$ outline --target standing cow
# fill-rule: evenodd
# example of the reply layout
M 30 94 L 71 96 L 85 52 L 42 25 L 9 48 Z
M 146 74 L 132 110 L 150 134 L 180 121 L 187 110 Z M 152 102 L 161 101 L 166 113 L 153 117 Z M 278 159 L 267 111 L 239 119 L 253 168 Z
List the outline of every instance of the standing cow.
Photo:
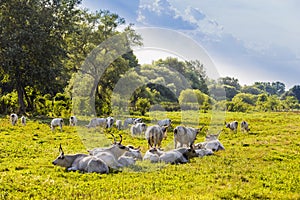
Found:
M 60 127 L 60 131 L 62 131 L 63 121 L 63 119 L 61 118 L 54 118 L 53 120 L 52 118 L 51 125 L 50 126 L 52 131 L 54 131 L 56 127 Z
M 17 123 L 18 119 L 18 115 L 14 113 L 13 112 L 10 116 L 10 121 L 13 126 Z
M 156 145 L 159 149 L 161 147 L 161 143 L 163 138 L 166 138 L 166 135 L 167 127 L 161 127 L 158 125 L 152 125 L 154 126 L 150 126 L 146 129 L 145 136 L 145 137 L 148 142 L 149 147 L 155 147 L 156 149 Z
M 244 132 L 246 131 L 247 132 L 251 131 L 250 130 L 249 125 L 246 121 L 242 121 L 241 124 L 241 131 Z
M 235 133 L 237 133 L 238 123 L 237 121 L 232 121 L 234 122 L 226 123 L 225 121 L 226 128 L 228 128 L 234 132 Z
M 174 139 L 175 149 L 179 147 L 183 147 L 183 145 L 186 145 L 186 147 L 189 147 L 193 145 L 197 135 L 202 129 L 203 127 L 199 129 L 188 127 L 181 126 L 177 126 L 174 130 Z M 179 143 L 180 145 L 177 144 Z
M 76 116 L 72 116 L 69 118 L 69 122 L 70 126 L 76 126 L 77 124 L 77 120 Z

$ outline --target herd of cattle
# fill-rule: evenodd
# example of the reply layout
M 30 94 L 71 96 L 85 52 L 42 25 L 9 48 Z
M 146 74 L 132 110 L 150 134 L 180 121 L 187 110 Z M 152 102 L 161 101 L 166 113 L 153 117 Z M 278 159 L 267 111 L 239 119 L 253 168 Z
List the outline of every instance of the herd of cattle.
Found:
M 88 150 L 88 154 L 83 154 L 65 155 L 61 145 L 59 146 L 60 155 L 51 163 L 63 167 L 70 171 L 92 172 L 103 173 L 109 173 L 110 170 L 118 170 L 123 167 L 127 167 L 135 164 L 137 160 L 148 160 L 152 163 L 156 163 L 161 162 L 173 164 L 186 163 L 192 158 L 197 157 L 201 157 L 209 155 L 213 155 L 215 151 L 226 150 L 222 144 L 218 139 L 221 131 L 217 134 L 207 134 L 204 142 L 194 144 L 197 134 L 204 128 L 195 128 L 182 126 L 178 126 L 173 129 L 174 143 L 174 149 L 167 151 L 162 151 L 161 146 L 162 141 L 167 135 L 167 131 L 168 127 L 172 127 L 171 120 L 167 119 L 159 120 L 156 125 L 147 126 L 142 120 L 141 118 L 128 118 L 124 120 L 124 124 L 120 119 L 115 121 L 113 117 L 108 117 L 106 118 L 92 118 L 86 128 L 101 126 L 104 128 L 111 128 L 115 124 L 116 128 L 121 129 L 127 129 L 131 124 L 130 131 L 132 136 L 144 136 L 148 144 L 148 148 L 143 157 L 140 147 L 136 148 L 131 145 L 126 146 L 122 144 L 122 135 L 119 135 L 120 139 L 118 142 L 113 134 L 112 134 L 114 141 L 110 147 L 101 147 Z M 63 122 L 63 118 L 54 118 L 51 122 L 50 127 L 53 132 L 57 126 L 62 130 Z M 225 126 L 235 132 L 237 132 L 238 124 L 237 120 L 230 123 L 225 122 Z M 71 116 L 69 119 L 69 126 L 77 126 L 77 120 L 76 116 Z M 250 131 L 249 126 L 247 122 L 241 121 L 241 131 Z M 11 114 L 10 118 L 12 125 L 16 124 L 18 120 L 17 114 Z M 22 116 L 21 121 L 22 125 L 26 125 L 26 118 Z

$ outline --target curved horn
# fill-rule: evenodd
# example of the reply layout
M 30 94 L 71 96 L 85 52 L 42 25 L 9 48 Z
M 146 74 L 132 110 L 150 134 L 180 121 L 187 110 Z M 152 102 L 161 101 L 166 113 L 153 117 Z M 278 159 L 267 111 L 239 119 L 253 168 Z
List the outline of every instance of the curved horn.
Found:
M 64 154 L 61 144 L 60 143 L 59 151 L 63 154 Z
M 123 143 L 122 142 L 122 136 L 123 135 L 119 134 L 120 138 L 120 140 L 119 144 Z
M 116 143 L 116 139 L 114 135 L 111 133 L 110 133 L 113 137 L 114 141 L 114 145 Z

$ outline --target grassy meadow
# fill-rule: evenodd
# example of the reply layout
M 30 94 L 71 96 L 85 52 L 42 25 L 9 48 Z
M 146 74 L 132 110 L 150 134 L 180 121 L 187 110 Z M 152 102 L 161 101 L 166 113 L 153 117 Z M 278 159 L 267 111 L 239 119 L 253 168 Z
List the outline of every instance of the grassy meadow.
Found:
M 192 159 L 189 164 L 175 165 L 153 164 L 146 162 L 138 161 L 135 166 L 124 168 L 121 172 L 102 175 L 98 174 L 84 174 L 77 172 L 67 172 L 61 167 L 50 164 L 59 154 L 58 148 L 61 143 L 65 154 L 86 153 L 87 149 L 104 145 L 108 145 L 112 138 L 110 133 L 123 135 L 123 145 L 131 144 L 135 146 L 141 146 L 143 154 L 147 149 L 146 139 L 133 137 L 129 134 L 129 130 L 118 131 L 115 129 L 105 130 L 104 133 L 98 129 L 88 129 L 84 127 L 69 127 L 66 118 L 62 133 L 58 130 L 51 132 L 49 125 L 50 119 L 28 119 L 26 127 L 19 124 L 12 127 L 7 116 L 2 116 L 0 123 L 0 199 L 173 199 L 300 199 L 300 113 L 288 112 L 255 112 L 251 113 L 226 113 L 225 117 L 226 121 L 236 120 L 240 122 L 244 120 L 248 121 L 251 129 L 249 133 L 242 133 L 239 128 L 237 135 L 225 128 L 219 139 L 227 150 L 217 152 L 212 156 Z M 163 113 L 173 121 L 173 128 L 181 122 L 180 112 Z M 209 127 L 211 117 L 210 113 L 200 113 L 200 124 Z M 168 138 L 161 143 L 164 149 L 172 148 L 172 130 L 169 130 Z M 198 118 L 197 114 L 190 114 L 186 119 L 192 121 L 184 123 L 193 124 L 193 119 Z M 197 142 L 204 141 L 205 130 L 197 138 Z M 144 117 L 145 122 L 150 122 L 150 118 Z M 103 137 L 106 142 L 99 144 Z

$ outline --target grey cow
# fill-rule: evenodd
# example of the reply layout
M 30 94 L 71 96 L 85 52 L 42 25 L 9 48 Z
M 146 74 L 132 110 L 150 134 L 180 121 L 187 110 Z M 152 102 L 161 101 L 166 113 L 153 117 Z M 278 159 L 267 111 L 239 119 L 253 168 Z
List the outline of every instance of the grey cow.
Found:
M 84 154 L 65 155 L 60 144 L 59 150 L 60 154 L 52 163 L 52 164 L 64 167 L 69 171 L 78 171 L 90 173 L 93 172 L 104 174 L 109 172 L 108 166 L 100 159 L 94 157 L 90 155 Z

